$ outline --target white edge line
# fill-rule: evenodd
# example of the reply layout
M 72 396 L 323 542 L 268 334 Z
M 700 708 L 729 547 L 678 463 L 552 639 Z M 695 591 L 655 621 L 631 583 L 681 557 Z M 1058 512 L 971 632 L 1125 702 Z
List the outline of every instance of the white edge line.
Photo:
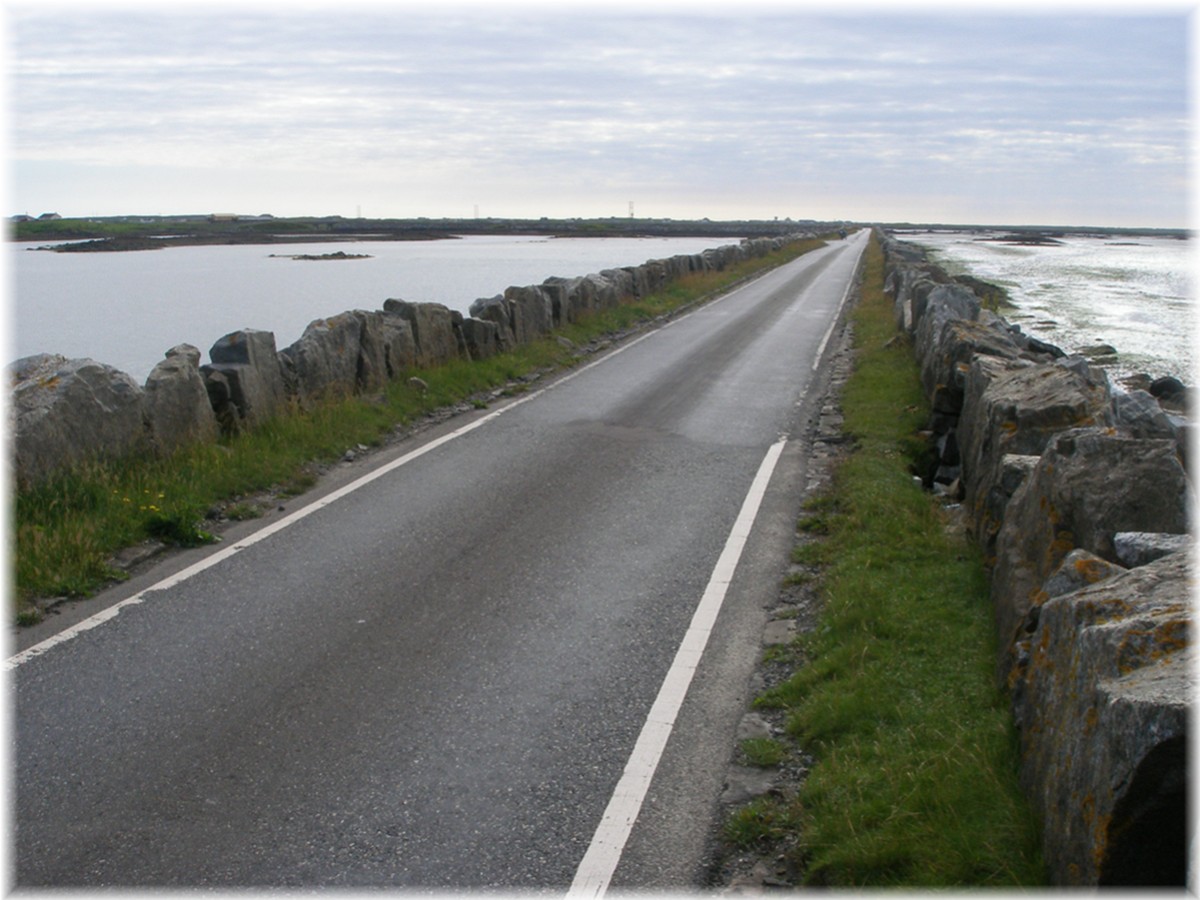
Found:
M 827 343 L 830 339 L 839 320 L 843 308 L 855 283 L 854 273 L 852 272 L 850 279 L 835 312 L 834 316 L 817 349 L 812 366 L 812 371 L 816 371 L 820 366 Z M 862 252 L 860 249 L 860 259 Z
M 509 411 L 565 383 L 649 338 L 660 329 L 655 329 L 615 348 L 609 352 L 541 389 L 523 396 L 501 408 L 429 442 L 390 462 L 217 552 L 131 596 L 9 657 L 3 664 L 2 671 L 12 671 L 56 646 L 65 643 L 119 615 L 124 609 L 145 602 L 148 594 L 169 589 L 219 564 L 237 553 L 258 543 L 385 475 L 455 439 L 470 433 Z
M 787 442 L 785 437 L 769 448 L 752 483 L 688 628 L 590 844 L 577 870 L 567 896 L 574 898 L 603 896 L 616 869 L 689 687 L 717 618 L 765 494 L 768 483 Z

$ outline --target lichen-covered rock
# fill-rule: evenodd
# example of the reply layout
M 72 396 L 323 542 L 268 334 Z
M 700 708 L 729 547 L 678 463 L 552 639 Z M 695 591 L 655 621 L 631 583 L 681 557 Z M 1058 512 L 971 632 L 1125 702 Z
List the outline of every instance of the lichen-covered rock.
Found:
M 144 386 L 144 404 L 145 418 L 151 439 L 157 449 L 168 451 L 189 443 L 215 440 L 218 433 L 218 425 L 200 369 L 201 354 L 198 348 L 187 344 L 181 344 L 167 351 L 164 360 L 158 363 L 148 376 Z
M 961 410 L 965 388 L 966 375 L 973 360 L 980 355 L 1013 360 L 1021 357 L 1022 349 L 1007 330 L 991 322 L 972 321 L 963 319 L 951 319 L 943 323 L 940 333 L 927 335 L 927 345 L 918 348 L 922 384 L 927 396 L 932 396 L 941 387 L 955 399 L 957 407 Z
M 1111 425 L 1112 413 L 1107 380 L 1092 379 L 1088 371 L 1063 362 L 1032 364 L 1024 360 L 1005 360 L 983 356 L 974 359 L 966 378 L 963 411 L 958 423 L 958 441 L 963 460 L 965 503 L 973 523 L 975 535 L 989 557 L 1005 513 L 997 504 L 1004 494 L 995 490 L 1004 455 L 1040 455 L 1051 439 L 1064 430 L 1084 426 Z
M 978 317 L 981 307 L 979 299 L 972 291 L 958 284 L 942 284 L 932 288 L 924 298 L 914 296 L 913 315 L 915 327 L 916 350 L 919 358 L 924 358 L 946 323 L 955 320 L 973 321 Z
M 18 483 L 32 483 L 58 471 L 96 457 L 107 458 L 121 456 L 145 445 L 144 395 L 140 386 L 127 374 L 90 359 L 68 359 L 59 355 L 41 354 L 19 360 L 10 369 L 14 380 L 11 411 L 15 456 L 15 472 Z
M 1059 567 L 1045 582 L 1042 589 L 1047 599 L 1063 595 L 1110 578 L 1124 571 L 1124 567 L 1103 559 L 1086 550 L 1077 548 L 1068 553 Z
M 236 413 L 237 421 L 242 424 L 256 424 L 267 420 L 279 412 L 287 401 L 288 395 L 272 332 L 248 329 L 231 333 L 219 339 L 209 351 L 211 364 L 201 367 L 215 410 L 221 416 L 220 400 L 214 395 L 223 391 L 228 394 L 227 401 Z M 219 373 L 221 378 L 209 386 L 213 373 Z
M 1190 604 L 1193 582 L 1186 554 L 1176 554 L 1045 602 L 1031 637 L 1028 662 L 1014 680 L 1014 711 L 1022 747 L 1022 781 L 1043 823 L 1044 854 L 1054 884 L 1065 886 L 1184 886 L 1189 856 L 1187 824 L 1187 741 L 1192 700 Z
M 991 594 L 997 625 L 999 678 L 1008 679 L 1016 647 L 1031 609 L 1046 600 L 1042 585 L 1072 549 L 1081 548 L 1112 562 L 1117 562 L 1114 537 L 1118 532 L 1143 531 L 1183 534 L 1188 531 L 1187 480 L 1171 441 L 1136 440 L 1110 429 L 1089 428 L 1064 431 L 1052 439 L 1030 476 L 1013 496 L 997 539 Z

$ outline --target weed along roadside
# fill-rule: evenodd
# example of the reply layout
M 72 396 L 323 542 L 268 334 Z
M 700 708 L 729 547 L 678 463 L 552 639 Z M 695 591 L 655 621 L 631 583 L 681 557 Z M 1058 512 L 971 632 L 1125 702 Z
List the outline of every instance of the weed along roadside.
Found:
M 930 417 L 910 343 L 897 339 L 891 301 L 884 293 L 883 256 L 876 237 L 866 253 L 862 296 L 852 314 L 853 348 L 839 402 L 827 401 L 812 441 L 830 451 L 827 479 L 813 479 L 797 527 L 791 573 L 782 585 L 759 675 L 761 688 L 740 728 L 737 762 L 726 799 L 730 801 L 710 882 L 736 891 L 799 885 L 842 887 L 1009 887 L 1046 885 L 1037 822 L 1020 790 L 1017 740 L 1007 701 L 991 675 L 996 647 L 982 555 L 957 526 L 954 517 L 912 477 L 928 445 L 918 434 Z
M 638 289 L 621 303 L 604 308 L 595 295 L 605 279 L 594 276 L 545 287 L 564 298 L 577 289 L 591 297 L 591 307 L 539 337 L 518 314 L 503 352 L 473 353 L 424 366 L 419 358 L 370 391 L 327 390 L 318 398 L 291 399 L 274 414 L 259 421 L 246 417 L 216 440 L 188 441 L 167 454 L 146 449 L 77 462 L 36 480 L 19 479 L 13 510 L 14 614 L 19 624 L 35 623 L 65 601 L 85 598 L 165 550 L 211 542 L 232 522 L 271 514 L 282 501 L 309 490 L 322 474 L 341 461 L 410 434 L 416 428 L 524 391 L 531 382 L 601 352 L 626 334 L 712 298 L 743 281 L 825 245 L 821 238 L 806 238 L 734 259 L 668 280 L 661 260 L 653 275 L 654 291 Z M 412 332 L 426 324 L 420 304 L 405 304 L 400 314 L 411 316 Z M 313 323 L 326 333 L 354 317 L 345 314 Z M 495 322 L 480 320 L 471 335 L 504 332 Z M 249 332 L 243 352 L 251 352 L 265 332 Z M 506 307 L 494 304 L 484 314 L 500 317 Z M 520 289 L 513 303 L 519 305 L 532 288 Z

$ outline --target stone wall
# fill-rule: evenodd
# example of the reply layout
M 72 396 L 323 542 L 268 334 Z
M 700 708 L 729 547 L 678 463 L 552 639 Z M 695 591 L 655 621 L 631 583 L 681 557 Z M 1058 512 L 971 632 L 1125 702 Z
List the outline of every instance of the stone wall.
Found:
M 10 419 L 17 484 L 30 484 L 66 467 L 132 453 L 167 452 L 191 441 L 208 441 L 267 420 L 292 404 L 307 405 L 329 396 L 377 390 L 409 368 L 436 366 L 452 359 L 480 359 L 539 338 L 589 312 L 606 309 L 653 293 L 687 273 L 721 270 L 737 262 L 759 257 L 812 234 L 796 234 L 782 237 L 748 239 L 739 243 L 574 278 L 548 278 L 543 284 L 509 288 L 493 298 L 476 300 L 467 317 L 442 305 L 390 299 L 377 311 L 352 310 L 312 322 L 294 345 L 278 350 L 272 332 L 248 329 L 222 336 L 209 351 L 210 363 L 201 365 L 201 351 L 186 343 L 170 349 L 142 386 L 112 367 L 93 361 L 40 353 L 11 365 L 12 391 Z
M 1044 852 L 1052 879 L 1057 885 L 1184 885 L 1188 863 L 1187 742 L 1191 709 L 1191 587 L 1189 520 L 1192 489 L 1184 465 L 1189 427 L 1177 404 L 1168 410 L 1146 390 L 1123 391 L 1111 383 L 1104 371 L 1026 334 L 980 304 L 969 279 L 956 280 L 928 261 L 922 249 L 880 233 L 886 261 L 886 289 L 894 301 L 897 326 L 911 336 L 933 412 L 930 435 L 937 448 L 936 465 L 924 478 L 929 487 L 961 504 L 989 567 L 998 646 L 997 676 L 1010 693 L 1022 751 L 1022 783 L 1043 823 Z

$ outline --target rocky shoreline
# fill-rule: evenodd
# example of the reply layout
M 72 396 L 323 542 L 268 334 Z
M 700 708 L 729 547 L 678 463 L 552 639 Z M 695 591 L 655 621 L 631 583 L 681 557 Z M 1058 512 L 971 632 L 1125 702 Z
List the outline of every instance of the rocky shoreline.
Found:
M 922 480 L 944 503 L 951 521 L 981 542 L 989 565 L 1000 650 L 996 676 L 1008 691 L 1022 749 L 1022 785 L 1043 825 L 1045 858 L 1055 886 L 1183 885 L 1188 866 L 1187 751 L 1192 707 L 1189 502 L 1192 487 L 1184 467 L 1191 423 L 1184 415 L 1189 391 L 1178 378 L 1157 379 L 1124 391 L 1111 385 L 1102 370 L 1033 338 L 983 308 L 992 287 L 972 278 L 953 278 L 928 261 L 922 249 L 881 234 L 898 329 L 913 344 L 933 410 L 928 436 L 936 460 Z M 768 852 L 738 851 L 715 835 L 706 885 L 726 893 L 755 895 L 796 886 L 804 874 L 791 870 L 783 845 Z M 844 450 L 838 397 L 851 361 L 844 346 L 834 356 L 831 386 L 808 436 L 814 451 L 808 492 L 818 492 Z M 761 794 L 795 795 L 812 761 L 801 757 L 774 771 L 731 765 L 722 802 L 723 816 Z M 814 627 L 822 598 L 804 577 L 783 586 L 762 640 L 767 649 Z M 737 740 L 781 735 L 784 723 L 770 710 L 746 713 Z M 795 665 L 769 661 L 759 665 L 752 691 L 758 693 L 787 677 Z
M 1054 885 L 1184 885 L 1188 866 L 1186 749 L 1191 719 L 1190 506 L 1188 390 L 1178 378 L 1163 378 L 1127 391 L 1113 385 L 1102 368 L 1029 336 L 983 306 L 978 296 L 929 261 L 923 249 L 883 234 L 887 291 L 893 298 L 897 329 L 912 341 L 933 411 L 929 434 L 937 453 L 925 480 L 931 489 L 960 505 L 988 564 L 998 643 L 996 678 L 1008 690 L 1021 743 L 1023 786 L 1043 824 L 1045 856 Z

